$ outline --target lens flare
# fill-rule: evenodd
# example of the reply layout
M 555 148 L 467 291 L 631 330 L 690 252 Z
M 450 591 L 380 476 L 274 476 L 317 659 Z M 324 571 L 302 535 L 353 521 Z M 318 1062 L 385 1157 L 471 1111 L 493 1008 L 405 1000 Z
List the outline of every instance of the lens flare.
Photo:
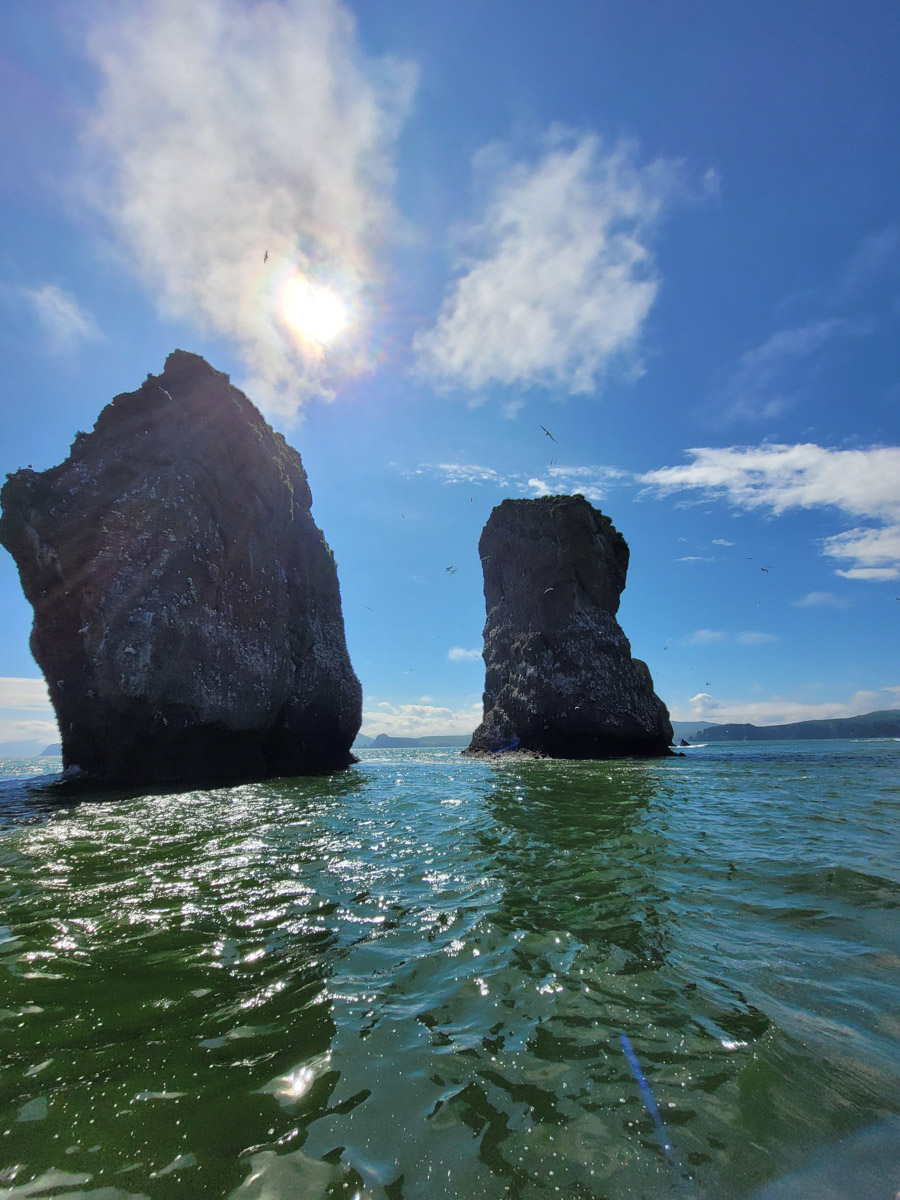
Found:
M 332 289 L 327 286 L 313 283 L 301 277 L 295 276 L 286 283 L 282 291 L 280 307 L 282 316 L 290 328 L 301 337 L 323 347 L 333 341 L 347 325 L 348 317 L 345 306 Z

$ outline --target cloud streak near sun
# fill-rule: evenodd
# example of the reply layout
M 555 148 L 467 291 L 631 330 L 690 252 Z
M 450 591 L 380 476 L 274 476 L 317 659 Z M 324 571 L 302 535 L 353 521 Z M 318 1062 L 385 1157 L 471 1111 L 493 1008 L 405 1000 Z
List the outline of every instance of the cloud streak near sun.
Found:
M 104 216 L 125 258 L 164 312 L 234 342 L 248 369 L 247 385 L 269 411 L 288 417 L 312 395 L 328 396 L 335 377 L 363 370 L 367 364 L 363 330 L 366 301 L 377 278 L 373 252 L 390 227 L 395 139 L 415 86 L 414 68 L 397 60 L 367 60 L 359 49 L 352 17 L 334 0 L 287 0 L 282 4 L 248 4 L 235 0 L 153 0 L 116 10 L 89 32 L 88 49 L 102 82 L 85 131 L 88 151 L 83 188 Z M 281 313 L 282 291 L 293 280 L 329 289 L 320 294 L 332 308 L 327 329 L 335 328 L 335 304 L 356 317 L 356 329 L 326 352 L 321 322 L 305 337 Z

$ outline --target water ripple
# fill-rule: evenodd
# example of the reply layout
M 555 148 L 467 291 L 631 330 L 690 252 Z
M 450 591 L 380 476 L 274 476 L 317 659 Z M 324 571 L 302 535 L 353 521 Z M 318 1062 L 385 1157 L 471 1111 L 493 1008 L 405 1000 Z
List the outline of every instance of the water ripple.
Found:
M 3 1049 L 0 1199 L 35 1194 L 111 1198 L 452 1197 L 749 1196 L 826 1146 L 897 1116 L 900 977 L 897 775 L 899 745 L 708 746 L 679 761 L 602 763 L 484 763 L 443 751 L 370 752 L 344 775 L 165 794 L 107 793 L 60 801 L 47 780 L 0 782 L 0 1043 Z M 618 1038 L 627 1031 L 665 1123 L 680 1171 L 668 1162 Z

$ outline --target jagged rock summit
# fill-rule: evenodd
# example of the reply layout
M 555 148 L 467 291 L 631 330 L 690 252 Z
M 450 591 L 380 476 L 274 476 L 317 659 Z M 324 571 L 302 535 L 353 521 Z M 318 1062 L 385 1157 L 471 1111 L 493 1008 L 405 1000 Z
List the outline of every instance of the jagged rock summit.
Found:
M 465 753 L 495 753 L 506 747 L 562 758 L 598 758 L 627 755 L 668 755 L 673 733 L 667 709 L 655 693 L 647 665 L 631 656 L 630 645 L 616 619 L 629 561 L 629 547 L 608 518 L 578 495 L 504 501 L 491 512 L 479 542 L 487 616 L 484 632 L 485 687 L 484 718 Z
M 138 390 L 117 396 L 100 414 L 91 434 L 77 434 L 67 461 L 42 473 L 22 469 L 9 477 L 1 493 L 0 541 L 17 562 L 25 595 L 35 609 L 31 649 L 46 678 L 62 736 L 63 763 L 107 781 L 221 780 L 343 768 L 354 760 L 349 748 L 361 724 L 361 689 L 347 654 L 335 559 L 310 514 L 311 496 L 300 456 L 270 427 L 249 399 L 200 356 L 175 350 L 160 376 L 150 376 Z

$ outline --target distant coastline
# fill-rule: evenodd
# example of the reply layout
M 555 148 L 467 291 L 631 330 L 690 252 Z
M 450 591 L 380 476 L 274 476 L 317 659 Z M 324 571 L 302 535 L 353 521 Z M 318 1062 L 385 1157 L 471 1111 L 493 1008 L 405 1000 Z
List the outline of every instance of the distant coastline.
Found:
M 418 737 L 397 737 L 382 733 L 373 737 L 362 735 L 358 735 L 354 743 L 354 748 L 392 748 L 465 747 L 469 744 L 472 735 L 434 735 Z
M 704 726 L 696 721 L 672 721 L 676 745 L 682 737 L 691 742 L 794 740 L 824 740 L 866 738 L 900 738 L 900 709 L 875 711 L 851 717 L 807 721 L 767 726 L 759 726 L 749 723 L 716 724 Z M 413 737 L 398 737 L 381 733 L 374 736 L 359 734 L 353 744 L 353 749 L 384 748 L 465 748 L 472 736 L 454 734 Z M 30 758 L 61 754 L 61 746 L 57 743 L 40 748 L 41 742 L 0 742 L 0 757 Z
M 875 711 L 852 717 L 816 720 L 769 726 L 758 726 L 751 724 L 734 724 L 712 725 L 700 728 L 685 722 L 673 722 L 676 736 L 699 742 L 721 741 L 819 740 L 865 738 L 900 738 L 900 709 Z M 679 727 L 688 726 L 688 730 L 682 731 Z

